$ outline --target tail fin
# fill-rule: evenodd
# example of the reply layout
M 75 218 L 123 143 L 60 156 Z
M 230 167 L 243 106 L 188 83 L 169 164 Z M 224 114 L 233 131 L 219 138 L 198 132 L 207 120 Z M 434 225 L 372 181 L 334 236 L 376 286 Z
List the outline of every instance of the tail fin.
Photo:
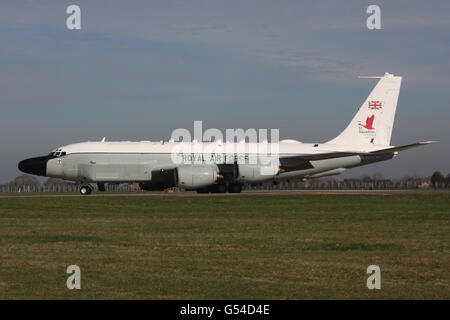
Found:
M 378 145 L 389 146 L 390 142 L 395 114 L 402 78 L 388 73 L 381 77 L 365 77 L 368 78 L 380 78 L 377 84 L 344 131 L 338 136 L 326 143 L 341 145 Z

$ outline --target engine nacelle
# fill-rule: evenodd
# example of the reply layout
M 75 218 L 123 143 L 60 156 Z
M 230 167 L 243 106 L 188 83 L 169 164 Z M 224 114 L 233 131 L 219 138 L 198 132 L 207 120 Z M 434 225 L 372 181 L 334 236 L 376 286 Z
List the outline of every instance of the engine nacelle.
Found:
M 241 165 L 238 165 L 238 170 L 239 174 L 237 179 L 242 182 L 255 183 L 263 182 L 271 180 L 278 174 L 279 170 L 279 166 L 267 165 L 250 165 L 245 164 Z
M 219 176 L 219 171 L 217 165 L 185 165 L 187 166 L 182 166 L 177 169 L 178 173 L 178 186 L 182 188 L 190 190 L 202 188 L 213 184 L 216 182 Z

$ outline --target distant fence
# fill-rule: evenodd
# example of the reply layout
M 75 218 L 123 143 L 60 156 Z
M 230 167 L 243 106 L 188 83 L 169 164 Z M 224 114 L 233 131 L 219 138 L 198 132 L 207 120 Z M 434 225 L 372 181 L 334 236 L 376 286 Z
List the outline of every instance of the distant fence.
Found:
M 0 185 L 0 192 L 7 193 L 18 193 L 22 192 L 33 193 L 50 192 L 54 193 L 67 192 L 78 192 L 80 185 L 71 183 L 66 184 L 44 185 L 36 186 L 38 185 L 25 185 L 21 186 L 11 185 Z M 127 184 L 119 184 L 121 185 L 113 184 L 106 184 L 106 191 L 116 192 L 131 191 L 135 191 L 140 189 L 137 185 Z M 97 185 L 93 184 L 94 188 Z
M 251 190 L 359 190 L 363 189 L 368 190 L 381 190 L 404 189 L 430 189 L 430 184 L 416 181 L 399 181 L 393 182 L 389 180 L 387 181 L 379 181 L 365 182 L 357 180 L 345 180 L 341 181 L 335 180 L 328 180 L 324 181 L 320 180 L 307 180 L 309 181 L 289 182 L 284 181 L 276 184 L 268 183 L 254 186 L 250 185 L 246 185 L 244 189 Z
M 404 189 L 429 189 L 431 184 L 418 179 L 416 180 L 401 180 L 397 181 L 385 180 L 366 181 L 360 180 L 319 180 L 297 181 L 289 182 L 285 181 L 275 184 L 271 183 L 267 183 L 260 185 L 245 185 L 243 190 L 362 190 L 381 190 Z M 59 192 L 78 192 L 80 185 L 73 183 L 63 183 L 59 184 L 25 185 L 20 186 L 12 184 L 8 184 L 0 185 L 0 192 L 6 193 L 27 192 L 35 193 L 48 192 L 58 193 Z M 137 184 L 105 184 L 106 191 L 114 192 L 135 191 L 141 190 Z M 96 188 L 96 183 L 91 185 Z

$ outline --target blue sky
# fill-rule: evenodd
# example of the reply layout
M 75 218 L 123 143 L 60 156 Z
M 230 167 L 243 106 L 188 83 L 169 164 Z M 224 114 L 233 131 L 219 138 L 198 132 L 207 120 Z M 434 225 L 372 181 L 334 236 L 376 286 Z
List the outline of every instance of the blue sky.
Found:
M 425 176 L 437 169 L 446 174 L 450 171 L 449 115 L 450 111 L 450 3 L 446 1 L 318 1 L 313 4 L 307 1 L 197 1 L 47 1 L 1 1 L 0 6 L 0 182 L 6 182 L 18 175 L 17 162 L 28 157 L 45 154 L 55 147 L 79 141 L 101 139 L 104 135 L 109 140 L 167 140 L 174 128 L 193 128 L 193 120 L 203 120 L 204 128 L 279 128 L 281 138 L 293 138 L 306 142 L 321 142 L 332 138 L 342 130 L 374 86 L 373 80 L 358 80 L 357 75 L 381 75 L 386 71 L 404 76 L 392 139 L 394 145 L 430 140 L 440 140 L 439 144 L 405 152 L 392 161 L 351 170 L 344 177 L 380 172 L 389 177 L 401 177 L 415 174 Z M 81 8 L 82 31 L 66 30 L 66 6 L 77 3 Z M 381 7 L 382 30 L 366 29 L 366 8 L 371 3 Z

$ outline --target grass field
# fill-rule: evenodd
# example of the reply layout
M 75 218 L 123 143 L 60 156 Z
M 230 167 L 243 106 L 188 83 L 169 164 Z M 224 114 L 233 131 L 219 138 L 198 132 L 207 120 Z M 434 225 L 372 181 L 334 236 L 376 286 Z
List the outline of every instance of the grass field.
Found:
M 144 196 L 50 197 L 22 197 L 0 198 L 0 299 L 285 299 L 450 299 L 450 195 L 414 195 L 250 195 L 211 197 Z M 73 264 L 81 267 L 81 290 L 67 290 L 66 285 L 66 267 Z M 368 290 L 366 286 L 366 268 L 373 263 L 381 268 L 381 290 Z

